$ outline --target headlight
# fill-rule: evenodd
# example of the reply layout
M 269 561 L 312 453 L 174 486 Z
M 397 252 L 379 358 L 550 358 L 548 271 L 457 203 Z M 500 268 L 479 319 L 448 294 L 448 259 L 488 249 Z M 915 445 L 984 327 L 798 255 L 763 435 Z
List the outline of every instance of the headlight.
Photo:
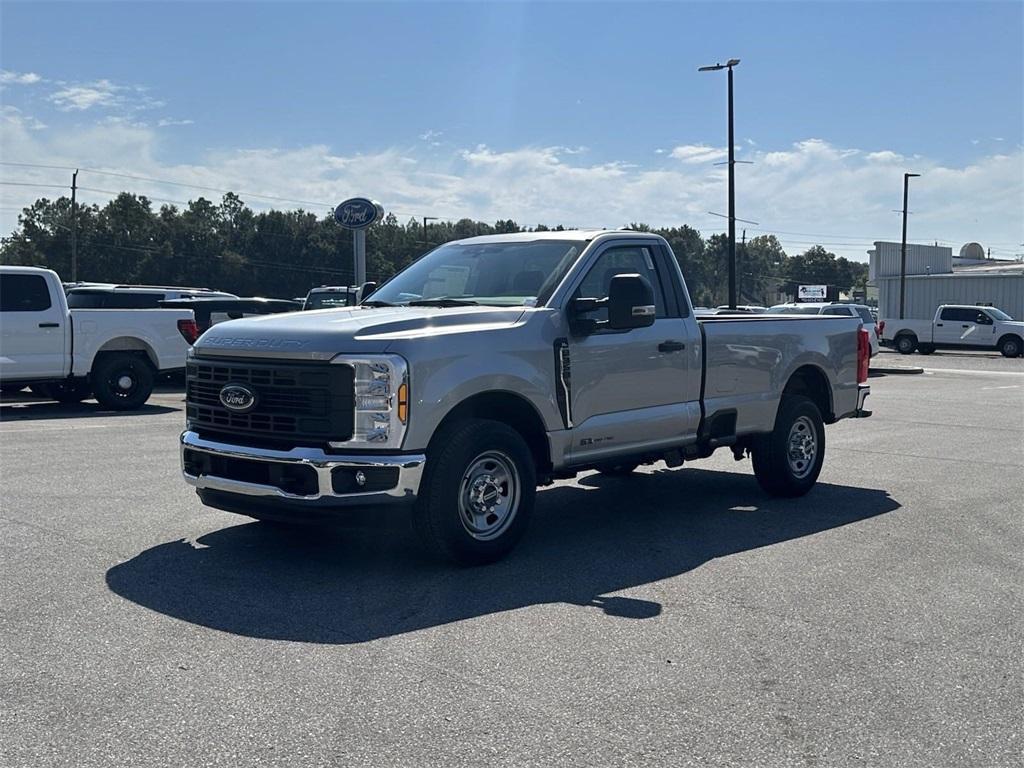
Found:
M 408 419 L 409 393 L 408 368 L 404 359 L 396 355 L 377 355 L 356 358 L 339 354 L 330 363 L 350 366 L 354 373 L 354 427 L 351 439 L 343 442 L 330 442 L 332 448 L 366 447 L 388 449 L 396 449 L 401 447 Z

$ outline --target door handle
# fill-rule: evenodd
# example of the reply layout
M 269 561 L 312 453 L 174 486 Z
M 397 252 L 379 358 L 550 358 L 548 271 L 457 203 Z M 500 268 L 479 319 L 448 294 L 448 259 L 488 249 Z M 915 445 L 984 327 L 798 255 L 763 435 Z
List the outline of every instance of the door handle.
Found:
M 936 327 L 941 327 L 944 325 L 941 323 L 935 323 Z
M 970 326 L 969 324 L 963 324 L 961 327 L 966 329 L 967 328 L 971 327 Z
M 38 328 L 55 328 L 59 327 L 59 323 L 51 322 L 43 322 L 38 324 Z
M 665 353 L 671 352 L 680 351 L 685 349 L 685 343 L 673 340 L 668 340 L 658 344 L 658 350 Z

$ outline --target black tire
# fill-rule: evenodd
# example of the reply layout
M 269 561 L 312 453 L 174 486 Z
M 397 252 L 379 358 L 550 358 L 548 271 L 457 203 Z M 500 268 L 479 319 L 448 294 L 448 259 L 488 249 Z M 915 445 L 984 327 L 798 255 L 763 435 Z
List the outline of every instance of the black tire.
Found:
M 620 463 L 604 465 L 597 467 L 597 471 L 603 475 L 613 477 L 626 477 L 632 475 L 640 464 L 637 462 L 624 462 Z
M 770 495 L 784 497 L 797 497 L 806 494 L 814 485 L 822 468 L 825 450 L 825 434 L 823 421 L 819 410 L 812 400 L 802 395 L 783 395 L 773 431 L 769 434 L 760 436 L 752 448 L 753 469 L 758 483 Z M 802 452 L 804 456 L 798 457 L 794 455 Z
M 910 334 L 905 334 L 898 337 L 895 341 L 896 350 L 902 354 L 910 354 L 914 352 L 917 347 L 917 338 Z
M 517 544 L 528 526 L 536 496 L 536 470 L 530 449 L 520 434 L 504 423 L 481 419 L 467 419 L 442 428 L 431 441 L 419 494 L 413 513 L 414 526 L 426 547 L 433 553 L 462 565 L 480 565 L 500 560 Z
M 105 354 L 94 365 L 91 376 L 92 387 L 97 401 L 106 408 L 114 410 L 134 410 L 140 408 L 148 399 L 153 389 L 154 373 L 147 360 L 138 355 L 123 353 Z
M 77 404 L 91 396 L 92 392 L 89 383 L 84 380 L 73 380 L 71 381 L 64 381 L 43 385 L 46 395 L 50 398 L 62 404 Z
M 1010 335 L 1002 338 L 999 344 L 999 350 L 1004 357 L 1013 358 L 1020 356 L 1024 347 L 1021 338 Z
M 935 350 L 935 345 L 923 343 L 918 345 L 917 350 L 920 354 L 924 355 L 928 355 L 932 354 Z

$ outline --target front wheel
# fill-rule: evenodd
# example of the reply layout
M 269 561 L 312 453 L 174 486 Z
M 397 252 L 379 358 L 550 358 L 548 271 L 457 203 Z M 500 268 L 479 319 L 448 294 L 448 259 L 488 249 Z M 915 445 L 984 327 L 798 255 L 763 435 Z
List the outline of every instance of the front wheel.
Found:
M 1020 356 L 1022 352 L 1022 340 L 1014 336 L 1009 336 L 1002 339 L 999 346 L 999 350 L 1004 357 L 1013 358 Z
M 910 354 L 914 352 L 917 347 L 917 341 L 916 337 L 909 335 L 903 335 L 896 339 L 895 345 L 898 352 L 902 354 Z
M 536 470 L 530 449 L 520 434 L 504 423 L 481 419 L 467 419 L 444 428 L 434 437 L 428 450 L 424 477 L 413 513 L 414 525 L 425 545 L 434 553 L 463 565 L 478 565 L 496 561 L 510 552 L 525 532 L 534 505 L 536 490 Z
M 825 436 L 824 425 L 820 412 L 814 402 L 807 397 L 796 395 L 783 395 L 773 431 L 758 438 L 752 448 L 753 469 L 758 482 L 765 491 L 774 496 L 797 497 L 806 494 L 814 485 L 822 468 L 825 449 Z
M 119 353 L 106 355 L 95 363 L 91 376 L 93 390 L 97 401 L 104 407 L 114 410 L 134 410 L 140 408 L 148 399 L 152 391 L 154 382 L 154 372 L 146 360 L 137 355 Z

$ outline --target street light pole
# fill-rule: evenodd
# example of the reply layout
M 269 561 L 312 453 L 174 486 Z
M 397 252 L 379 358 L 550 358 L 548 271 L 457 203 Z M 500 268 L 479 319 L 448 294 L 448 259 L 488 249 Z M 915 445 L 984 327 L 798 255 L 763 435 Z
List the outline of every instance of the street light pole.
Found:
M 728 87 L 728 223 L 729 252 L 728 269 L 728 280 L 729 308 L 735 310 L 737 305 L 736 274 L 736 247 L 735 224 L 736 220 L 735 203 L 735 165 L 734 142 L 733 68 L 740 63 L 740 59 L 730 59 L 726 63 L 700 67 L 697 71 L 718 71 L 722 69 L 728 69 Z
M 912 173 L 904 173 L 903 205 L 902 214 L 902 234 L 901 245 L 900 280 L 899 320 L 904 319 L 905 307 L 906 258 L 907 234 L 908 196 L 909 182 L 909 178 L 920 176 L 920 174 Z
M 71 282 L 77 282 L 77 204 L 76 200 L 78 168 L 72 174 L 71 197 Z

